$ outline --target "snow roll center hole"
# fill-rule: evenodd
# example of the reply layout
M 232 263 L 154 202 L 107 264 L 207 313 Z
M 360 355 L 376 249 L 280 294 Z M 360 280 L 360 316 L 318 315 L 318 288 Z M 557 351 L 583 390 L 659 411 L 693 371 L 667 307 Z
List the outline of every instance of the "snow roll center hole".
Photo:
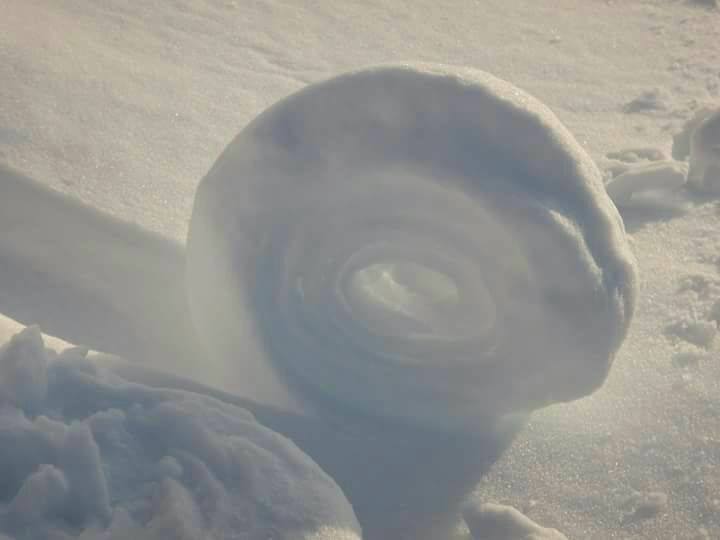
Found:
M 492 297 L 480 279 L 475 280 L 470 287 L 466 276 L 447 268 L 433 266 L 431 262 L 401 259 L 374 260 L 367 264 L 350 269 L 341 288 L 342 300 L 351 317 L 357 322 L 375 334 L 410 340 L 448 340 L 452 341 L 466 339 L 477 331 L 478 327 L 490 327 L 494 324 L 496 307 Z

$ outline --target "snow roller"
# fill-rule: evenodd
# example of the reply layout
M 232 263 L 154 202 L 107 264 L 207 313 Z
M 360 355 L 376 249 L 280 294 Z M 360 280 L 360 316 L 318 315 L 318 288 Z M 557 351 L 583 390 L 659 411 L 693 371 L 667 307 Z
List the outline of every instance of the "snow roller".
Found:
M 434 65 L 393 65 L 356 71 L 310 86 L 280 101 L 258 116 L 226 148 L 198 187 L 187 241 L 186 276 L 191 317 L 206 355 L 197 361 L 209 371 L 242 373 L 232 390 L 265 405 L 253 411 L 264 424 L 289 437 L 338 482 L 352 504 L 368 540 L 447 538 L 466 496 L 536 408 L 584 397 L 602 385 L 627 331 L 635 305 L 637 272 L 620 216 L 605 191 L 595 164 L 551 111 L 539 101 L 510 84 L 478 70 Z

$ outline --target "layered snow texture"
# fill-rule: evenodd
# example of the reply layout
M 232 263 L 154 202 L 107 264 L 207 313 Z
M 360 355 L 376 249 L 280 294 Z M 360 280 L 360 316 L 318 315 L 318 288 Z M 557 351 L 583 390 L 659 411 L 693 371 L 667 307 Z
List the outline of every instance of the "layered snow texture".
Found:
M 452 66 L 409 64 L 360 69 L 305 88 L 264 111 L 229 144 L 199 186 L 189 232 L 187 258 L 192 314 L 208 349 L 230 335 L 238 338 L 212 357 L 234 359 L 234 351 L 248 347 L 246 337 L 226 330 L 263 326 L 268 350 L 291 350 L 290 369 L 297 364 L 321 390 L 366 411 L 435 426 L 472 424 L 478 415 L 530 409 L 587 395 L 603 384 L 614 355 L 624 338 L 636 303 L 636 270 L 619 213 L 606 193 L 597 167 L 548 107 L 511 84 L 479 70 Z M 260 280 L 272 281 L 265 269 L 257 273 L 258 260 L 271 259 L 286 265 L 279 274 L 300 281 L 287 245 L 302 244 L 302 229 L 316 246 L 356 253 L 377 240 L 378 232 L 363 244 L 362 228 L 367 222 L 383 224 L 384 238 L 422 227 L 424 238 L 454 238 L 460 253 L 484 260 L 477 271 L 461 257 L 442 253 L 459 270 L 471 272 L 497 294 L 501 321 L 478 340 L 472 359 L 472 384 L 449 386 L 453 379 L 451 355 L 439 354 L 430 376 L 413 377 L 383 361 L 380 376 L 368 375 L 371 362 L 335 360 L 355 347 L 343 342 L 339 351 L 327 351 L 336 344 L 315 338 L 333 333 L 337 318 L 327 329 L 294 341 L 296 331 L 310 325 L 281 293 L 296 286 L 271 282 L 272 302 L 256 300 Z M 539 292 L 537 300 L 521 291 L 523 264 Z M 292 320 L 277 324 L 267 307 L 279 304 Z M 360 330 L 352 335 L 364 352 L 376 346 Z M 280 395 L 271 373 L 265 377 L 267 394 Z M 268 368 L 253 365 L 253 384 Z M 373 400 L 359 380 L 371 380 Z M 341 258 L 323 254 L 313 258 L 333 261 Z M 248 396 L 260 386 L 255 384 L 241 393 Z M 465 224 L 470 233 L 450 231 Z M 330 306 L 315 311 L 334 314 Z M 521 338 L 503 340 L 503 334 Z
M 690 145 L 689 165 L 690 169 L 687 181 L 702 191 L 720 194 L 720 109 L 717 109 L 701 121 L 692 134 Z
M 45 348 L 39 330 L 30 326 L 0 349 L 0 539 L 22 540 L 138 540 L 165 539 L 184 540 L 241 538 L 251 540 L 359 540 L 359 527 L 351 507 L 336 484 L 316 464 L 287 439 L 259 425 L 248 411 L 206 396 L 176 390 L 156 389 L 127 381 L 88 361 L 82 349 L 68 349 L 59 355 Z

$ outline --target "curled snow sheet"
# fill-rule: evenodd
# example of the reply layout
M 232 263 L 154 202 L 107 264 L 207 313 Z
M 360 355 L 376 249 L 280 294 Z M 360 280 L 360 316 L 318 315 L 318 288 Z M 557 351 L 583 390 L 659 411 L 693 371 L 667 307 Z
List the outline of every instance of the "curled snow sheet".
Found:
M 219 373 L 229 373 L 249 341 L 266 354 L 241 360 L 253 386 L 240 392 L 276 404 L 296 396 L 333 400 L 362 412 L 425 426 L 471 430 L 478 420 L 582 397 L 601 385 L 629 325 L 635 302 L 635 268 L 618 212 L 605 191 L 594 163 L 548 108 L 519 89 L 484 72 L 466 68 L 416 64 L 364 69 L 309 86 L 264 111 L 229 144 L 198 188 L 188 240 L 187 263 L 191 310 L 194 321 Z
M 0 532 L 16 540 L 75 539 L 89 540 L 168 539 L 183 540 L 245 538 L 252 540 L 280 539 L 289 540 L 359 539 L 359 528 L 352 509 L 336 484 L 289 440 L 259 425 L 248 411 L 206 396 L 175 390 L 161 390 L 130 382 L 85 360 L 86 351 L 71 348 L 58 356 L 44 348 L 38 329 L 28 327 L 0 351 Z

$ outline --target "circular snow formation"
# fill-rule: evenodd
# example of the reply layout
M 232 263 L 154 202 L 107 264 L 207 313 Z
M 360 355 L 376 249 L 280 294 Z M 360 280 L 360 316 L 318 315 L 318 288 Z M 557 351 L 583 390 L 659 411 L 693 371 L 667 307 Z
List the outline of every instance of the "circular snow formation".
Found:
M 598 169 L 548 108 L 516 87 L 478 70 L 431 65 L 400 65 L 360 70 L 305 88 L 262 113 L 230 143 L 199 186 L 189 232 L 187 262 L 191 312 L 206 344 L 221 354 L 244 349 L 240 339 L 232 346 L 233 329 L 252 322 L 269 360 L 267 371 L 296 396 L 328 399 L 361 412 L 431 426 L 466 428 L 484 417 L 526 410 L 588 394 L 604 381 L 614 355 L 624 337 L 634 308 L 636 276 L 622 221 L 604 190 Z

